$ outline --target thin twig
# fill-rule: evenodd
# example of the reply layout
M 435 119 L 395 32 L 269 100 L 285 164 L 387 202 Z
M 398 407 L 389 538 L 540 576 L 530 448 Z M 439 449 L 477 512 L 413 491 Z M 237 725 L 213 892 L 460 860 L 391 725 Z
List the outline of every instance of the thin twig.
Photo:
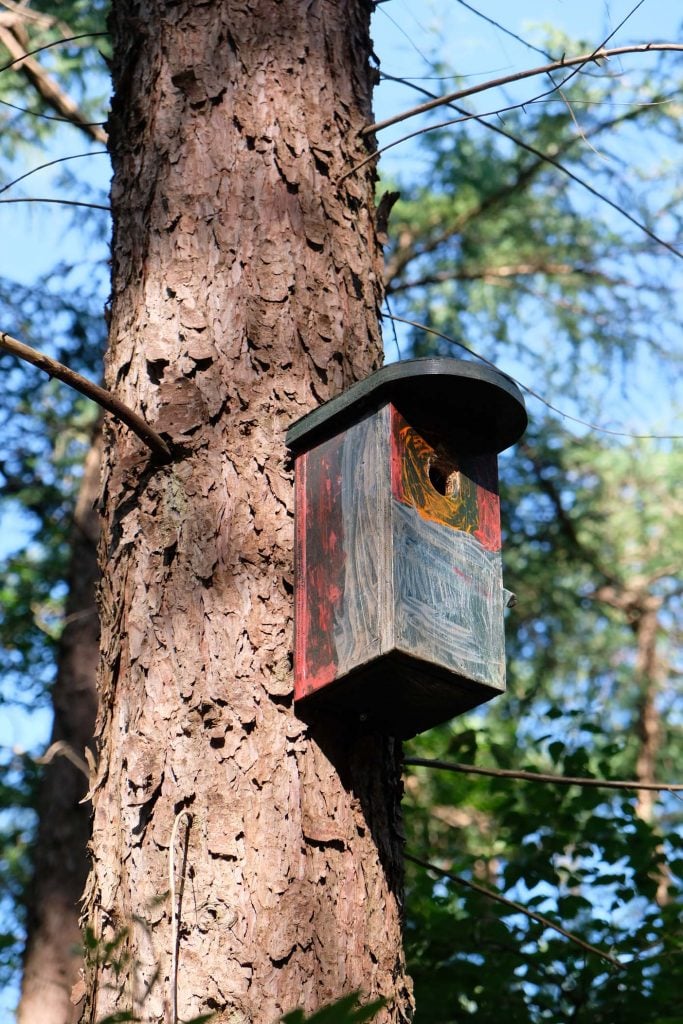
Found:
M 0 100 L 1 105 L 21 113 L 43 120 L 48 120 L 53 122 L 75 124 L 73 118 L 47 114 L 42 112 L 23 107 L 5 100 Z M 101 127 L 107 122 L 84 122 L 77 126 L 83 128 L 92 127 Z M 97 141 L 104 141 L 102 138 Z
M 45 203 L 102 210 L 109 213 L 111 212 L 110 207 L 105 205 L 80 201 L 46 197 L 24 197 L 22 198 L 6 198 L 0 199 L 0 204 L 37 203 Z
M 665 43 L 647 43 L 611 48 L 600 48 L 592 52 L 569 58 L 565 57 L 535 68 L 517 72 L 473 86 L 453 92 L 415 106 L 380 122 L 374 123 L 362 129 L 360 134 L 365 136 L 379 131 L 442 105 L 446 105 L 477 93 L 535 76 L 546 74 L 559 69 L 602 60 L 615 56 L 631 53 L 683 51 L 683 44 Z M 551 90 L 518 105 L 523 106 L 542 98 L 564 85 L 563 81 Z
M 129 427 L 163 462 L 171 461 L 172 454 L 168 445 L 159 434 L 150 427 L 145 420 L 108 391 L 72 370 L 63 364 L 26 345 L 0 330 L 0 349 L 5 351 L 37 367 L 51 376 L 62 381 L 99 405 Z
M 625 965 L 614 957 L 581 939 L 573 933 L 543 916 L 514 901 L 510 900 L 495 892 L 438 866 L 414 856 L 408 852 L 404 852 L 405 859 L 434 872 L 455 882 L 532 919 L 546 927 L 557 932 L 584 950 L 597 956 L 621 970 L 625 969 Z
M 564 418 L 598 432 L 613 436 L 639 440 L 683 440 L 683 435 L 677 434 L 664 435 L 656 434 L 638 434 L 613 430 L 589 422 L 572 415 L 555 406 L 527 385 L 507 374 L 519 388 L 538 400 L 549 409 Z M 383 312 L 382 316 L 422 330 L 462 349 L 493 369 L 500 369 L 492 361 L 481 355 L 465 344 L 435 329 L 416 321 Z
M 184 878 L 184 871 L 189 833 L 192 822 L 192 815 L 188 810 L 182 809 L 175 817 L 172 828 L 169 850 L 168 870 L 169 874 L 169 886 L 171 902 L 172 946 L 171 973 L 170 977 L 171 997 L 171 1024 L 177 1024 L 177 983 L 179 940 L 179 927 L 181 908 L 180 902 L 176 911 L 175 856 L 175 846 L 179 825 L 184 816 L 187 820 L 183 866 L 181 878 L 180 901 L 182 898 L 182 882 Z
M 47 765 L 51 763 L 56 756 L 60 755 L 64 757 L 85 776 L 86 780 L 90 780 L 90 774 L 88 766 L 85 760 L 76 753 L 71 745 L 64 741 L 56 741 L 50 745 L 43 755 L 31 758 L 36 764 Z
M 657 782 L 641 782 L 633 780 L 608 780 L 600 778 L 561 776 L 520 770 L 490 769 L 462 763 L 454 763 L 435 759 L 405 758 L 404 762 L 406 765 L 441 769 L 464 774 L 473 774 L 496 778 L 503 778 L 554 784 L 564 786 L 576 786 L 628 790 L 634 789 L 672 792 L 683 791 L 683 784 L 669 784 Z
M 0 194 L 6 191 L 21 181 L 39 171 L 64 162 L 89 157 L 95 155 L 109 155 L 107 149 L 103 150 L 94 150 L 89 152 L 57 158 L 37 166 L 19 176 L 1 187 L 0 188 Z

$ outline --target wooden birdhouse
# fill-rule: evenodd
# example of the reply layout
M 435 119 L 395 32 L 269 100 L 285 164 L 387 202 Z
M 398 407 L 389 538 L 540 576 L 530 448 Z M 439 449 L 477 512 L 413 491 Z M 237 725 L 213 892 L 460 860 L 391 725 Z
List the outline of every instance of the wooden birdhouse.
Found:
M 510 378 L 486 366 L 449 358 L 429 358 L 390 364 L 296 422 L 287 433 L 287 445 L 295 456 L 296 544 L 294 673 L 296 712 L 309 721 L 322 708 L 353 713 L 375 728 L 406 739 L 488 700 L 505 690 L 503 611 L 506 600 L 502 577 L 497 454 L 518 440 L 528 423 L 522 395 Z

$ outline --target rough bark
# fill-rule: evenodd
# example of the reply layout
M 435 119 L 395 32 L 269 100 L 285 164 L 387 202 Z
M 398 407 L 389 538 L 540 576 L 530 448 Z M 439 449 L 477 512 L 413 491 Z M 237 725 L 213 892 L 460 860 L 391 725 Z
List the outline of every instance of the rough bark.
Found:
M 30 894 L 28 933 L 18 1017 L 19 1024 L 73 1024 L 79 1016 L 71 1001 L 71 989 L 77 980 L 82 961 L 79 904 L 88 871 L 87 845 L 90 833 L 90 807 L 80 802 L 88 789 L 83 773 L 61 754 L 57 754 L 46 764 L 39 799 L 39 824 L 34 863 L 34 880 Z M 95 679 L 99 655 L 99 626 L 95 597 L 98 576 L 97 545 L 100 524 L 94 506 L 99 491 L 100 441 L 94 444 L 86 461 L 83 479 L 75 511 L 69 591 L 65 624 L 58 657 L 58 671 L 53 695 L 54 723 L 51 743 L 65 743 L 82 759 L 85 747 L 92 743 L 97 706 Z
M 115 171 L 112 198 L 115 226 L 108 383 L 169 439 L 177 454 L 171 466 L 155 466 L 137 439 L 115 424 L 108 439 L 103 490 L 101 702 L 98 769 L 92 785 L 94 809 L 93 866 L 86 896 L 89 923 L 99 944 L 91 957 L 84 1020 L 130 1008 L 145 1020 L 185 1019 L 214 1010 L 216 1022 L 269 1022 L 298 1005 L 310 1010 L 354 989 L 390 1000 L 380 1019 L 399 1020 L 411 1009 L 401 947 L 400 749 L 393 741 L 335 721 L 307 727 L 293 713 L 291 679 L 293 488 L 283 437 L 290 422 L 380 364 L 381 255 L 373 221 L 373 172 L 367 168 L 337 184 L 340 175 L 368 153 L 358 131 L 372 116 L 368 0 L 228 0 L 199 4 L 117 0 L 113 13 L 115 98 L 109 127 Z M 118 939 L 115 965 L 105 950 Z

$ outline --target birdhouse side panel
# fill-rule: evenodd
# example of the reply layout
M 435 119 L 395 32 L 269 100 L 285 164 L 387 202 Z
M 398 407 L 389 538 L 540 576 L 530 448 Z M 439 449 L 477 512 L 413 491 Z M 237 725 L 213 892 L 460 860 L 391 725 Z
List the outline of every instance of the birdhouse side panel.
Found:
M 361 665 L 378 657 L 386 647 L 391 618 L 387 606 L 387 588 L 391 586 L 389 510 L 389 453 L 386 410 L 380 410 L 296 459 L 297 553 L 295 665 L 295 699 L 313 694 Z
M 295 635 L 294 654 L 295 698 L 301 697 L 331 682 L 337 676 L 337 660 L 334 639 L 335 611 L 343 593 L 344 559 L 341 495 L 341 459 L 342 437 L 337 437 L 298 457 L 295 468 L 296 541 L 295 548 Z

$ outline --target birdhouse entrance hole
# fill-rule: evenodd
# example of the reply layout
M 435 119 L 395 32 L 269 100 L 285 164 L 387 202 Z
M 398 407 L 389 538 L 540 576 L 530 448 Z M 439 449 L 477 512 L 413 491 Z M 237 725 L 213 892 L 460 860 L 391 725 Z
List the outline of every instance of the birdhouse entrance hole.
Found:
M 429 480 L 434 488 L 441 496 L 452 497 L 458 494 L 460 487 L 460 477 L 458 468 L 452 463 L 443 458 L 438 457 L 431 460 L 429 465 L 428 472 Z

